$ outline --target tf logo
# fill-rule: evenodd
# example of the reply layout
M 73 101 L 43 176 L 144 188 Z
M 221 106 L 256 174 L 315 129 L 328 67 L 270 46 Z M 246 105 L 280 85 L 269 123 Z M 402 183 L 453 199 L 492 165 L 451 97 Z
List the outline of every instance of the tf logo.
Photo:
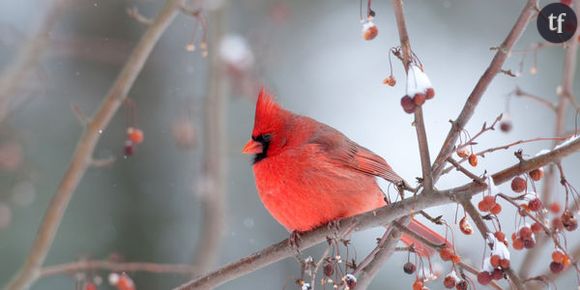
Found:
M 542 37 L 546 40 L 553 43 L 561 43 L 567 41 L 575 35 L 577 28 L 577 17 L 573 10 L 568 5 L 560 3 L 553 3 L 545 6 L 539 13 L 537 19 L 537 28 Z

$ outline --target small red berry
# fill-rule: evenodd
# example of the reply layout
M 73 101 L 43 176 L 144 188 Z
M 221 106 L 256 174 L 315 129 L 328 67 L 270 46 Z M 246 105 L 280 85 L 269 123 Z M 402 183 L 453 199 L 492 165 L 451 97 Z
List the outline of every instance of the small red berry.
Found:
M 511 185 L 512 190 L 517 193 L 523 192 L 527 187 L 527 184 L 524 178 L 517 176 L 519 177 L 516 177 L 512 180 Z
M 560 212 L 561 208 L 559 204 L 560 203 L 554 202 L 550 204 L 549 208 L 550 212 L 553 212 L 551 213 L 556 214 Z
M 132 141 L 128 140 L 126 140 L 124 147 L 124 155 L 127 156 L 132 156 L 134 153 L 134 143 Z
M 403 269 L 406 274 L 412 274 L 416 271 L 416 267 L 413 263 L 409 262 L 408 262 L 404 264 Z
M 472 153 L 472 154 L 468 156 L 470 157 L 468 159 L 469 163 L 472 167 L 476 167 L 478 163 L 478 159 L 477 155 L 476 155 Z
M 139 144 L 143 142 L 144 138 L 143 131 L 137 128 L 131 127 L 130 126 L 127 130 L 128 139 L 132 141 L 135 144 Z
M 426 99 L 431 99 L 435 96 L 435 92 L 433 88 L 428 88 L 425 93 L 426 95 Z
M 553 229 L 559 231 L 563 230 L 564 226 L 561 218 L 560 217 L 556 217 L 552 219 L 552 225 Z
M 518 238 L 514 240 L 512 245 L 515 250 L 522 250 L 524 247 L 524 242 L 520 239 Z
M 536 243 L 533 239 L 526 239 L 522 242 L 524 242 L 524 246 L 526 249 L 530 249 L 534 247 L 535 247 Z
M 566 256 L 563 252 L 559 250 L 554 250 L 552 254 L 552 260 L 553 262 L 562 263 L 564 259 Z
M 413 283 L 412 288 L 414 290 L 423 290 L 424 284 L 421 280 L 417 280 Z
M 465 148 L 461 148 L 456 150 L 456 155 L 457 153 L 458 157 L 463 158 L 467 158 L 470 154 L 469 150 L 468 149 L 464 147 Z
M 542 168 L 538 168 L 529 172 L 529 175 L 532 180 L 537 181 L 541 180 L 544 175 L 544 172 Z
M 450 289 L 454 288 L 456 285 L 456 281 L 455 277 L 449 275 L 445 277 L 443 283 L 445 288 Z
M 443 261 L 449 261 L 453 258 L 454 254 L 452 250 L 448 247 L 444 247 L 439 251 L 440 257 Z
M 578 224 L 576 219 L 574 216 L 571 211 L 566 210 L 562 215 L 561 218 L 562 223 L 564 228 L 568 231 L 574 231 L 578 226 Z
M 84 285 L 83 290 L 97 290 L 97 285 L 94 283 L 90 282 L 86 282 Z
M 525 226 L 520 229 L 518 233 L 521 238 L 523 239 L 527 239 L 531 238 L 533 233 L 530 227 Z
M 460 221 L 459 225 L 461 232 L 465 234 L 465 235 L 469 235 L 473 234 L 473 229 L 470 224 L 468 220 L 467 221 L 467 216 L 464 216 Z
M 492 208 L 491 207 L 490 213 L 496 215 L 500 213 L 502 209 L 501 205 L 496 203 Z
M 511 131 L 513 127 L 512 122 L 509 120 L 505 120 L 500 122 L 500 130 L 505 133 L 507 133 Z
M 415 94 L 414 98 L 413 96 L 413 100 L 416 106 L 421 106 L 425 103 L 426 99 L 426 95 L 425 94 L 417 93 L 419 94 Z
M 370 21 L 364 24 L 363 23 L 362 35 L 363 39 L 367 41 L 373 40 L 378 34 L 378 29 L 376 25 L 372 22 Z
M 531 225 L 531 228 L 532 232 L 536 233 L 540 233 L 543 229 L 543 226 L 539 223 L 535 222 L 535 223 Z
M 490 283 L 492 279 L 492 277 L 490 273 L 485 271 L 483 271 L 477 274 L 477 278 L 478 282 L 482 285 L 486 285 Z
M 503 232 L 499 231 L 498 231 L 494 233 L 494 236 L 500 241 L 504 242 L 505 240 L 505 234 Z
M 456 285 L 456 290 L 467 290 L 468 288 L 468 283 L 464 280 L 459 281 Z
M 528 206 L 529 210 L 534 211 L 539 211 L 542 207 L 542 201 L 538 198 L 533 198 L 528 204 Z
M 383 80 L 383 84 L 387 85 L 392 87 L 396 85 L 396 80 L 394 76 L 392 75 L 389 76 Z
M 323 267 L 323 271 L 325 276 L 327 277 L 331 277 L 334 273 L 334 266 L 333 264 L 329 262 L 325 262 L 324 266 Z
M 502 269 L 506 269 L 510 268 L 510 260 L 508 259 L 501 259 L 500 264 L 500 265 Z
M 416 110 L 416 105 L 413 100 L 410 96 L 404 96 L 401 100 L 401 105 L 406 113 L 411 114 Z
M 500 263 L 501 259 L 499 255 L 492 255 L 490 258 L 490 263 L 494 268 L 498 268 L 500 265 Z
M 556 274 L 561 272 L 564 268 L 564 265 L 561 263 L 555 262 L 551 262 L 550 264 L 550 268 L 551 272 Z
M 495 280 L 500 280 L 504 278 L 504 275 L 502 270 L 498 269 L 494 269 L 493 273 L 492 274 L 492 279 Z

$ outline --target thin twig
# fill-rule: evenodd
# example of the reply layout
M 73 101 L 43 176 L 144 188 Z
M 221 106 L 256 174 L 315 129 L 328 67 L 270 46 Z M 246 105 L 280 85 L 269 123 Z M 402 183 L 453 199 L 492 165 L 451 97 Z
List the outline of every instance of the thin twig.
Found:
M 401 217 L 408 215 L 413 211 L 417 211 L 432 207 L 455 202 L 474 195 L 485 190 L 488 186 L 473 182 L 464 185 L 443 191 L 427 190 L 420 194 L 388 205 L 373 211 L 340 220 L 338 224 L 342 227 L 355 227 L 359 231 L 374 227 L 384 226 Z M 266 266 L 296 254 L 296 248 L 292 247 L 287 239 L 250 255 L 183 284 L 175 289 L 203 289 L 214 288 L 227 282 L 258 270 Z M 519 162 L 515 165 L 504 169 L 490 176 L 496 185 L 500 185 L 519 175 L 565 157 L 580 150 L 580 138 L 549 152 L 530 159 Z M 301 241 L 298 247 L 299 250 L 307 249 L 324 241 L 332 232 L 326 224 L 301 235 Z
M 457 170 L 461 172 L 468 177 L 473 180 L 480 183 L 485 183 L 485 181 L 481 178 L 468 170 L 464 167 L 462 166 L 456 161 L 451 157 L 449 157 L 447 161 L 453 165 Z
M 485 91 L 494 78 L 501 69 L 514 45 L 520 37 L 525 29 L 530 19 L 536 10 L 537 0 L 528 0 L 516 22 L 496 53 L 489 66 L 481 77 L 468 98 L 460 114 L 453 124 L 443 144 L 439 153 L 432 166 L 432 173 L 434 182 L 436 182 L 440 176 L 447 159 L 451 154 L 456 143 L 461 133 L 468 122 L 471 118 Z
M 183 0 L 168 0 L 164 7 L 155 19 L 153 23 L 142 37 L 97 111 L 80 138 L 70 164 L 45 214 L 33 245 L 22 267 L 5 288 L 11 290 L 28 289 L 38 276 L 45 259 L 51 247 L 65 211 L 71 199 L 74 192 L 87 169 L 91 163 L 93 153 L 101 134 L 123 102 L 158 40 L 177 14 L 178 9 Z
M 116 262 L 104 260 L 82 260 L 80 261 L 57 265 L 47 266 L 43 268 L 39 271 L 39 278 L 44 278 L 50 276 L 68 274 L 74 274 L 80 272 L 90 272 L 100 270 L 104 270 L 112 272 L 138 272 L 161 273 L 186 274 L 194 274 L 194 269 L 191 265 L 179 264 L 165 264 L 145 262 Z
M 534 101 L 550 109 L 551 111 L 556 112 L 556 109 L 557 105 L 543 98 L 524 91 L 520 88 L 518 87 L 513 91 L 513 95 L 518 96 L 516 97 L 526 98 Z

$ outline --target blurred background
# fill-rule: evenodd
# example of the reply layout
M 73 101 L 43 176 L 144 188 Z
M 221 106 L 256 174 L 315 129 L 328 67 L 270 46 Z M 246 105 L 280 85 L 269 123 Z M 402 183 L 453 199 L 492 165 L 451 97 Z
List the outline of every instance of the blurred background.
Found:
M 102 133 L 94 157 L 115 161 L 88 170 L 69 205 L 45 265 L 61 264 L 85 258 L 189 264 L 202 258 L 211 268 L 235 260 L 288 237 L 288 233 L 265 210 L 256 193 L 250 159 L 239 152 L 252 130 L 256 90 L 263 84 L 274 92 L 279 102 L 292 111 L 313 117 L 338 129 L 352 139 L 384 157 L 408 181 L 422 174 L 412 116 L 404 113 L 399 103 L 404 93 L 404 74 L 400 63 L 393 58 L 395 76 L 400 82 L 393 88 L 381 83 L 389 74 L 388 51 L 399 42 L 390 0 L 373 2 L 379 34 L 372 42 L 362 40 L 358 1 L 213 0 L 193 3 L 192 7 L 202 7 L 208 23 L 182 13 L 164 34 L 129 94 L 129 99 Z M 0 0 L 0 67 L 4 72 L 42 31 L 49 31 L 37 59 L 18 80 L 0 124 L 0 284 L 5 284 L 20 267 L 30 249 L 46 209 L 66 169 L 83 129 L 74 111 L 90 116 L 98 107 L 146 27 L 127 14 L 127 8 L 137 7 L 140 13 L 151 18 L 162 8 L 162 0 L 124 1 L 99 0 L 67 1 L 55 13 L 50 1 Z M 437 153 L 450 127 L 449 120 L 456 118 L 472 88 L 495 54 L 490 48 L 499 45 L 512 26 L 526 1 L 405 0 L 406 17 L 413 50 L 421 59 L 437 93 L 424 109 L 432 159 Z M 514 53 L 505 66 L 520 76 L 497 75 L 467 128 L 472 134 L 507 110 L 508 95 L 517 87 L 556 102 L 556 89 L 562 77 L 563 48 L 556 46 L 539 50 L 535 67 L 533 53 L 529 53 L 520 72 L 521 53 Z M 554 114 L 545 107 L 525 99 L 511 97 L 509 111 L 514 128 L 507 134 L 497 130 L 484 135 L 474 149 L 478 151 L 518 140 L 554 136 Z M 218 289 L 299 289 L 293 282 L 301 276 L 297 260 L 290 258 L 226 284 Z M 399 252 L 383 267 L 371 289 L 410 289 L 414 278 L 401 272 L 407 255 Z M 526 144 L 482 158 L 474 173 L 493 172 L 516 162 L 512 151 L 521 147 L 528 156 L 550 147 L 551 141 Z M 188 279 L 188 275 L 132 273 L 138 289 L 169 289 Z M 456 229 L 456 244 L 462 256 L 480 267 L 484 244 L 479 235 L 464 236 Z M 373 247 L 383 230 L 377 228 L 352 235 L 358 259 L 362 259 Z M 61 275 L 40 279 L 32 289 L 75 289 L 75 276 Z M 124 156 L 127 127 L 143 129 L 144 142 L 135 146 L 132 156 Z M 570 183 L 580 187 L 580 154 L 563 161 Z M 521 50 L 541 40 L 533 22 L 516 47 Z M 460 185 L 469 180 L 453 171 L 436 185 L 442 189 Z M 503 225 L 508 235 L 514 231 L 514 211 L 504 204 Z M 455 206 L 431 208 L 428 212 L 454 222 Z M 217 232 L 217 259 L 200 256 L 208 250 L 203 244 Z M 558 282 L 559 289 L 571 289 L 578 283 L 572 270 Z M 532 275 L 547 271 L 550 249 L 546 247 L 545 258 L 532 266 Z M 214 211 L 225 218 L 205 228 Z M 318 246 L 302 255 L 320 256 L 324 246 Z M 574 115 L 569 112 L 565 129 L 574 130 Z M 525 253 L 514 252 L 511 265 L 518 265 Z M 568 234 L 570 248 L 578 242 L 578 234 Z M 563 189 L 556 186 L 555 198 L 563 202 Z M 431 289 L 443 289 L 442 282 L 430 283 Z M 573 91 L 579 95 L 578 77 Z M 446 274 L 448 265 L 437 266 Z M 87 274 L 107 275 L 107 271 Z M 203 47 L 207 32 L 207 51 Z M 99 289 L 109 289 L 105 282 Z

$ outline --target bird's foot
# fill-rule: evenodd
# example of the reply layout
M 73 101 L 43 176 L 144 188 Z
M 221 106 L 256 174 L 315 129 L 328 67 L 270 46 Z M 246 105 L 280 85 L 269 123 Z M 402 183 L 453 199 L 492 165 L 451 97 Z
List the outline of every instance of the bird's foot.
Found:
M 327 226 L 328 230 L 332 232 L 334 236 L 338 238 L 340 231 L 340 221 L 338 220 L 335 220 L 328 222 Z
M 292 231 L 290 236 L 288 240 L 289 242 L 289 246 L 295 250 L 296 252 L 300 253 L 300 240 L 301 242 L 300 232 L 295 230 L 296 231 Z

